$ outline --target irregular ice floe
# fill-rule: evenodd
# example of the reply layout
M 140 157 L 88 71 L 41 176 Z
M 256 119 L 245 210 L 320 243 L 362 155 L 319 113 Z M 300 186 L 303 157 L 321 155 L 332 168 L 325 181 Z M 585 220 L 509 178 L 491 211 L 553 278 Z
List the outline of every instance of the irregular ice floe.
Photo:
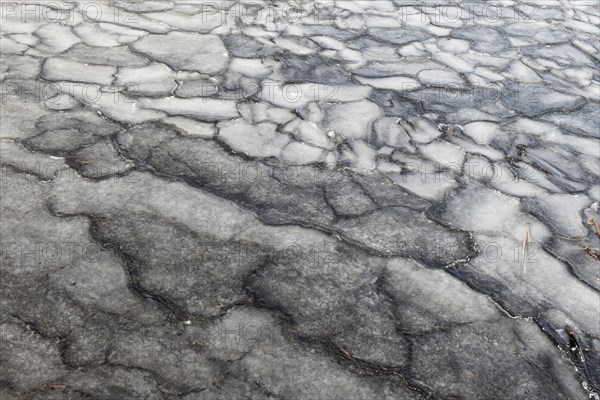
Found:
M 78 26 L 73 29 L 82 42 L 89 46 L 108 47 L 112 47 L 120 45 L 119 37 L 115 34 L 105 31 L 99 28 L 95 25 L 89 24 L 84 24 L 79 26 Z
M 54 58 L 50 58 L 43 64 L 41 76 L 46 80 L 57 81 L 68 81 L 94 83 L 101 85 L 110 85 L 114 79 L 113 75 L 116 74 L 116 68 L 110 66 L 96 65 L 91 65 L 65 59 Z
M 283 86 L 279 83 L 270 83 L 264 85 L 260 96 L 262 100 L 267 101 L 272 104 L 278 106 L 292 109 L 298 107 L 302 107 L 314 99 L 307 96 L 310 93 L 303 93 L 299 87 L 295 85 Z
M 2 67 L 4 76 L 3 80 L 7 78 L 18 79 L 32 79 L 39 75 L 40 71 L 41 61 L 35 58 L 26 56 L 10 56 L 3 59 Z M 5 94 L 10 91 L 6 87 L 3 93 Z M 10 84 L 6 85 L 10 87 Z
M 331 137 L 315 123 L 306 121 L 296 118 L 284 127 L 284 131 L 289 132 L 295 137 L 303 142 L 316 146 L 328 149 L 333 148 L 333 141 L 334 137 Z
M 383 41 L 388 41 L 397 45 L 400 45 L 415 41 L 426 39 L 428 35 L 423 32 L 415 30 L 403 29 L 393 29 L 377 28 L 373 28 L 368 31 L 369 35 Z
M 374 170 L 376 166 L 375 158 L 376 156 L 376 152 L 364 142 L 357 140 L 350 140 L 337 148 L 338 156 L 339 159 L 342 164 L 351 169 L 361 173 L 367 173 Z
M 574 238 L 583 237 L 588 234 L 588 230 L 584 225 L 584 219 L 582 213 L 582 209 L 590 204 L 590 200 L 586 196 L 582 195 L 575 196 L 571 195 L 560 195 L 542 195 L 534 197 L 528 204 L 532 209 L 533 214 L 549 225 L 549 227 L 559 235 Z
M 452 38 L 448 39 L 442 39 L 438 41 L 438 45 L 442 50 L 447 51 L 454 53 L 463 53 L 469 49 L 469 42 L 465 40 L 455 39 Z
M 164 64 L 152 64 L 145 67 L 135 68 L 119 68 L 116 78 L 116 84 L 126 89 L 128 93 L 137 96 L 152 96 L 169 95 L 174 91 L 176 84 L 173 71 Z
M 425 157 L 437 163 L 442 167 L 456 171 L 461 171 L 465 156 L 464 151 L 458 147 L 446 142 L 434 142 L 420 147 L 419 149 Z
M 438 61 L 446 65 L 452 69 L 458 72 L 462 72 L 464 73 L 468 72 L 472 72 L 474 68 L 472 64 L 464 59 L 449 53 L 439 52 L 435 54 L 434 58 Z
M 509 234 L 519 241 L 523 239 L 521 231 L 529 224 L 531 237 L 540 240 L 548 236 L 547 228 L 538 222 L 534 222 L 533 218 L 520 211 L 520 204 L 519 200 L 490 189 L 479 183 L 474 182 L 465 188 L 459 191 L 449 199 L 442 218 L 454 226 L 467 230 L 491 233 L 493 232 Z M 467 209 L 471 210 L 467 218 L 461 213 Z
M 240 114 L 249 121 L 255 122 L 273 122 L 277 124 L 284 124 L 294 119 L 296 114 L 292 110 L 276 107 L 272 107 L 267 104 L 261 103 L 242 103 L 239 107 Z
M 168 65 L 175 70 L 185 70 L 198 71 L 204 73 L 215 73 L 222 70 L 227 66 L 228 60 L 228 53 L 219 37 L 214 35 L 203 35 L 192 33 L 170 32 L 165 35 L 148 35 L 131 45 L 134 49 Z
M 329 128 L 334 130 L 336 134 L 348 139 L 366 139 L 370 134 L 372 122 L 382 115 L 381 111 L 377 105 L 369 101 L 364 101 L 347 103 L 333 106 L 326 111 L 324 124 Z
M 494 71 L 484 67 L 477 67 L 474 69 L 474 73 L 490 82 L 495 82 L 500 81 L 505 79 L 506 78 L 502 75 L 495 72 Z
M 421 171 L 416 172 L 418 173 L 396 174 L 392 173 L 388 174 L 395 184 L 411 193 L 428 200 L 441 201 L 449 191 L 457 186 L 456 181 L 447 173 L 433 172 L 429 173 Z
M 256 77 L 266 77 L 273 71 L 259 60 L 245 59 L 240 58 L 236 58 L 231 61 L 230 69 L 231 71 L 240 73 L 246 75 Z
M 80 84 L 62 81 L 56 83 L 56 87 L 64 94 L 70 94 L 79 102 L 106 115 L 115 120 L 128 123 L 140 123 L 148 120 L 161 119 L 165 114 L 154 110 L 147 110 L 139 106 L 138 101 L 117 90 L 111 89 L 104 90 L 101 86 L 93 84 L 86 84 L 83 88 Z
M 144 66 L 150 63 L 148 59 L 133 53 L 127 46 L 120 46 L 107 48 L 103 47 L 100 48 L 87 46 L 83 44 L 77 44 L 61 55 L 65 58 L 83 63 L 88 63 L 93 64 L 104 65 L 125 66 L 131 68 Z
M 403 127 L 400 119 L 391 117 L 387 117 L 378 120 L 374 123 L 373 128 L 374 133 L 373 137 L 376 144 L 381 145 L 404 148 L 409 147 L 410 136 Z
M 487 27 L 475 26 L 467 27 L 452 30 L 452 36 L 461 39 L 471 40 L 474 49 L 486 53 L 495 53 L 504 50 L 507 46 L 506 42 L 502 34 L 495 29 Z
M 498 125 L 494 123 L 481 121 L 482 122 L 473 122 L 465 125 L 463 130 L 465 134 L 471 138 L 474 142 L 478 144 L 485 145 L 489 144 L 498 134 L 500 134 L 499 130 Z
M 35 34 L 40 38 L 40 42 L 36 47 L 38 50 L 49 53 L 59 53 L 68 49 L 81 41 L 71 30 L 69 27 L 62 25 L 49 23 L 36 30 Z
M 540 82 L 542 79 L 530 68 L 524 64 L 520 61 L 516 61 L 511 63 L 509 69 L 504 75 L 509 78 L 516 79 L 522 82 Z
M 133 169 L 134 165 L 121 157 L 120 155 L 108 140 L 103 140 L 77 151 L 72 156 L 75 160 L 69 162 L 72 167 L 78 170 L 79 174 L 84 177 L 93 179 L 106 178 L 125 174 Z
M 254 157 L 274 157 L 279 155 L 282 150 L 291 140 L 289 136 L 276 132 L 276 125 L 269 123 L 264 123 L 256 125 L 252 125 L 242 120 L 235 120 L 231 122 L 223 123 L 218 125 L 219 132 L 218 137 L 230 146 L 233 150 L 247 154 Z
M 301 142 L 292 141 L 282 150 L 281 157 L 282 160 L 294 165 L 304 165 L 323 161 L 326 154 L 326 150 Z
M 223 24 L 224 20 L 224 15 L 218 10 L 213 11 L 209 10 L 209 7 L 205 7 L 199 10 L 198 14 L 190 15 L 190 16 L 166 12 L 156 12 L 146 13 L 145 16 L 151 19 L 165 23 L 174 28 L 185 31 L 208 33 Z
M 423 214 L 401 207 L 396 208 L 392 207 L 378 210 L 354 219 L 345 219 L 338 222 L 337 226 L 341 234 L 353 241 L 360 243 L 387 255 L 396 255 L 405 256 L 413 252 L 416 247 L 420 247 L 419 254 L 415 255 L 416 259 L 427 259 L 432 266 L 441 266 L 466 256 L 467 250 L 459 243 L 466 237 L 463 232 L 451 232 L 425 217 Z M 414 228 L 420 226 L 422 230 Z
M 501 151 L 494 148 L 490 146 L 474 144 L 470 142 L 464 140 L 453 138 L 451 142 L 459 146 L 464 150 L 475 155 L 481 155 L 491 160 L 498 161 L 505 159 L 505 154 Z
M 386 285 L 400 306 L 398 311 L 402 317 L 402 330 L 409 333 L 422 333 L 454 324 L 497 319 L 499 311 L 489 299 L 482 295 L 471 292 L 466 285 L 445 272 L 437 270 L 430 270 L 411 260 L 393 259 L 387 264 Z M 421 301 L 432 295 L 436 299 L 433 301 Z
M 536 184 L 536 179 L 533 183 L 528 181 L 525 177 L 520 176 L 516 174 L 506 165 L 502 163 L 496 163 L 494 166 L 493 175 L 490 183 L 493 187 L 502 192 L 509 195 L 522 197 L 525 196 L 533 196 L 539 194 L 546 193 L 546 189 Z
M 219 82 L 213 79 L 187 79 L 185 80 L 178 81 L 176 93 L 175 94 L 179 97 L 186 98 L 205 97 L 209 97 L 214 95 L 218 93 L 220 89 Z
M 456 72 L 452 71 L 441 70 L 424 70 L 418 74 L 418 78 L 421 83 L 425 85 L 431 86 L 454 87 L 459 88 L 464 86 L 464 81 Z

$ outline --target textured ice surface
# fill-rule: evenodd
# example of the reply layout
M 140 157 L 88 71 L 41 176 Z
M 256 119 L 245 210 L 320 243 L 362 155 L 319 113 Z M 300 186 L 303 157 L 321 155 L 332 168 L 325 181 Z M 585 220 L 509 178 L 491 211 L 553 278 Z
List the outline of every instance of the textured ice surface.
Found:
M 0 399 L 303 400 L 459 399 L 470 400 L 598 399 L 600 352 L 600 7 L 589 0 L 461 1 L 447 4 L 396 0 L 359 1 L 201 2 L 130 0 L 132 1 L 0 2 L 0 76 L 1 238 L 0 301 Z

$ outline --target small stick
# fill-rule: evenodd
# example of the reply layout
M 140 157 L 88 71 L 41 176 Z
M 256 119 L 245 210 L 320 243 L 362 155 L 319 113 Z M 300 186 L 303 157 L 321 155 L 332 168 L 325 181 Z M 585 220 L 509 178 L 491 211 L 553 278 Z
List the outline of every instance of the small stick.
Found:
M 594 225 L 597 235 L 600 236 L 600 227 L 593 217 L 588 223 L 590 225 Z
M 343 347 L 339 347 L 339 348 L 344 355 L 348 358 L 353 358 L 351 354 L 345 349 Z
M 526 271 L 526 257 L 529 245 L 530 245 L 530 238 L 529 227 L 528 227 L 525 233 L 524 239 L 523 240 L 523 244 L 521 262 L 521 270 L 523 275 L 525 275 Z
M 598 261 L 600 261 L 600 253 L 586 246 L 585 248 L 584 246 L 584 251 L 589 255 Z

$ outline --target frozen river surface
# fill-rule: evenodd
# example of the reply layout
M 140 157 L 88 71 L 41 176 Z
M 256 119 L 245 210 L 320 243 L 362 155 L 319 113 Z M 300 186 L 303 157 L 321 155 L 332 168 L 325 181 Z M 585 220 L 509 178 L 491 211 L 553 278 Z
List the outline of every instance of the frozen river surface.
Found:
M 400 0 L 360 1 L 298 1 L 287 1 L 1 2 L 1 64 L 2 250 L 0 286 L 0 399 L 197 400 L 367 400 L 458 399 L 473 400 L 598 399 L 600 351 L 600 72 L 600 8 L 595 0 L 411 2 Z

